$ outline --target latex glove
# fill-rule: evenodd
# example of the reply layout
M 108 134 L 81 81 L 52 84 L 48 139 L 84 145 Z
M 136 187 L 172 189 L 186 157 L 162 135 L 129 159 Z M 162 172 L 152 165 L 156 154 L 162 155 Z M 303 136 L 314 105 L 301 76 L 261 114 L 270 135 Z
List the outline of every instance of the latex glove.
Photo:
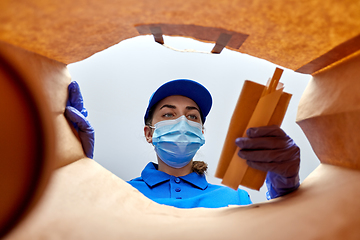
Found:
M 246 159 L 248 165 L 253 168 L 268 172 L 266 182 L 268 189 L 268 198 L 275 198 L 289 193 L 295 190 L 299 187 L 300 150 L 298 146 L 294 142 L 280 127 L 273 125 L 274 126 L 269 126 L 254 128 L 249 128 L 246 133 L 248 137 L 245 137 L 236 139 L 236 144 L 241 150 L 237 153 L 241 158 Z
M 82 144 L 83 149 L 87 157 L 92 159 L 94 150 L 94 135 L 95 133 L 93 128 L 90 123 L 86 118 L 88 114 L 87 110 L 84 106 L 83 100 L 78 83 L 75 80 L 68 85 L 69 97 L 67 102 L 67 106 L 65 110 L 65 115 L 68 120 L 72 122 L 75 128 L 78 132 L 79 137 Z

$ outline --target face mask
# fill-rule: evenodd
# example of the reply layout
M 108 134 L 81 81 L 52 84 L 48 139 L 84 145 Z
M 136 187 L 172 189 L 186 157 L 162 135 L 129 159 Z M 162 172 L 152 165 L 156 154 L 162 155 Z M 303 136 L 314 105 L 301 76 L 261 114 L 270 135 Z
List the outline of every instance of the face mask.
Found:
M 174 120 L 167 120 L 159 122 L 155 124 L 155 130 L 153 134 L 152 141 L 156 152 L 160 159 L 164 162 L 169 166 L 176 168 L 181 168 L 187 165 L 191 160 L 194 156 L 198 150 L 205 142 L 204 137 L 202 133 L 202 125 L 196 122 L 190 121 L 184 116 L 182 116 Z

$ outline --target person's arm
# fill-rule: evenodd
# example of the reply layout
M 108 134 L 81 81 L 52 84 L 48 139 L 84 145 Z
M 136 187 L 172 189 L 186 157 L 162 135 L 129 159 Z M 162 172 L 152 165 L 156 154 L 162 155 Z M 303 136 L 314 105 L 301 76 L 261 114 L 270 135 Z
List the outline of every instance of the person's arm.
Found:
M 90 123 L 86 118 L 88 113 L 84 105 L 82 95 L 79 86 L 77 82 L 73 81 L 68 85 L 69 96 L 66 107 L 65 111 L 65 115 L 68 120 L 71 121 L 78 133 L 85 155 L 89 158 L 93 159 L 94 145 L 94 130 Z
M 270 199 L 285 195 L 296 190 L 299 186 L 300 150 L 298 146 L 294 142 L 280 127 L 273 125 L 275 126 L 270 126 L 254 128 L 249 128 L 246 133 L 248 137 L 245 137 L 236 139 L 236 145 L 242 149 L 237 153 L 240 157 L 247 160 L 247 164 L 251 167 L 267 172 L 266 184 L 268 188 L 267 198 Z

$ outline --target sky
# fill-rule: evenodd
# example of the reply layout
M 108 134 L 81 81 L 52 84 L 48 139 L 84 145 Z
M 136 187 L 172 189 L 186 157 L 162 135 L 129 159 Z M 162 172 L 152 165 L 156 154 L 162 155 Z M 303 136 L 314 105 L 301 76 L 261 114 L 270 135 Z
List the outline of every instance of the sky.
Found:
M 209 54 L 214 44 L 200 42 L 192 39 L 164 36 L 166 47 L 155 42 L 152 36 L 139 36 L 134 38 L 125 40 L 80 62 L 69 64 L 68 68 L 73 80 L 79 83 L 86 107 L 89 113 L 88 118 L 95 130 L 95 145 L 94 160 L 119 177 L 126 181 L 139 176 L 146 164 L 151 161 L 156 162 L 156 156 L 151 144 L 146 143 L 143 130 L 144 126 L 143 118 L 151 94 L 161 85 L 170 80 L 182 78 L 192 79 L 204 85 L 210 92 L 213 98 L 213 105 L 204 126 L 206 143 L 200 149 L 193 160 L 206 161 L 209 166 L 207 176 L 209 183 L 220 184 L 222 180 L 214 177 L 215 172 L 233 111 L 245 80 L 249 80 L 265 85 L 267 81 L 272 76 L 277 66 L 270 62 L 237 52 L 225 49 L 219 54 Z M 293 95 L 281 127 L 294 140 L 301 150 L 300 182 L 302 182 L 320 163 L 300 127 L 295 123 L 298 103 L 311 77 L 285 68 L 280 81 L 286 85 L 284 91 Z M 266 201 L 266 185 L 258 191 L 239 186 L 248 192 L 254 203 Z M 183 50 L 188 49 L 197 50 L 188 52 L 174 50 Z

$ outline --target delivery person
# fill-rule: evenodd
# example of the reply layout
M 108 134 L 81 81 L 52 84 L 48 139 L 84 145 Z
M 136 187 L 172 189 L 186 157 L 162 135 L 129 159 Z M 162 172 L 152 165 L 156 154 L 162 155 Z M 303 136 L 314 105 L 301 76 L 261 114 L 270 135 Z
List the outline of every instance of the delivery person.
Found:
M 226 187 L 208 183 L 204 174 L 207 167 L 206 163 L 193 160 L 194 155 L 205 142 L 203 134 L 203 126 L 212 105 L 212 98 L 208 90 L 200 84 L 194 81 L 186 79 L 178 79 L 166 83 L 159 87 L 151 96 L 144 117 L 144 132 L 147 142 L 153 145 L 157 156 L 157 163 L 149 162 L 144 169 L 139 177 L 128 182 L 147 197 L 158 203 L 183 208 L 205 207 L 212 208 L 225 207 L 231 205 L 241 205 L 252 204 L 247 192 L 241 189 L 235 190 Z M 285 134 L 283 130 L 276 126 L 267 127 L 251 128 L 247 130 L 247 138 L 237 138 L 235 144 L 241 148 L 238 154 L 241 158 L 246 159 L 249 166 L 264 171 L 268 172 L 266 182 L 268 188 L 267 199 L 283 196 L 299 188 L 299 178 L 300 150 L 290 137 Z M 82 110 L 68 106 L 66 112 L 67 117 L 85 128 L 84 132 L 91 131 L 91 126 L 81 114 L 75 113 Z M 76 99 L 82 99 L 79 90 Z M 84 136 L 83 144 L 88 141 Z M 73 87 L 69 86 L 70 93 Z M 92 153 L 92 149 L 87 151 Z

